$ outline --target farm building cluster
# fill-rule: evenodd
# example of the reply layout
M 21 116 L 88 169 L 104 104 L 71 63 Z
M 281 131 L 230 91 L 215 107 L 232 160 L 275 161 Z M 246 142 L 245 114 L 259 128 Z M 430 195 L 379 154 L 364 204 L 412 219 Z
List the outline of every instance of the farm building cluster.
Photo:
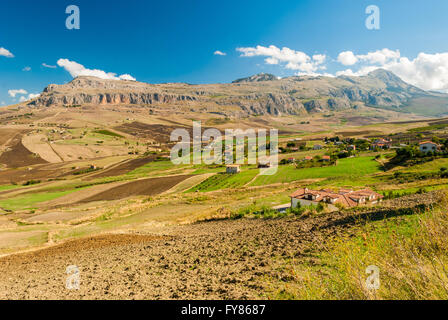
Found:
M 354 207 L 367 204 L 375 204 L 379 202 L 383 199 L 383 195 L 377 193 L 370 189 L 364 189 L 356 191 L 349 189 L 341 189 L 337 192 L 330 189 L 316 190 L 312 190 L 305 187 L 299 189 L 291 195 L 291 207 L 295 208 L 300 205 L 307 206 L 313 204 L 317 204 L 321 202 L 326 203 L 330 209 L 338 210 L 336 206 L 338 204 L 345 207 Z

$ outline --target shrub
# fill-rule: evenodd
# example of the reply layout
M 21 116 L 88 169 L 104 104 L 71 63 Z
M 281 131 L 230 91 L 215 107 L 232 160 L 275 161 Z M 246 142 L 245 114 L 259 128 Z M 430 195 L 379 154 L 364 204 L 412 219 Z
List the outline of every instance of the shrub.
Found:
M 319 213 L 323 212 L 326 208 L 326 204 L 325 204 L 321 202 L 320 201 L 316 207 L 316 212 Z
M 286 213 L 289 215 L 301 216 L 306 210 L 305 207 L 301 206 L 300 203 L 296 206 L 298 207 L 291 208 L 293 207 L 287 209 Z
M 22 185 L 24 186 L 27 186 L 41 183 L 41 180 L 30 180 L 26 182 Z

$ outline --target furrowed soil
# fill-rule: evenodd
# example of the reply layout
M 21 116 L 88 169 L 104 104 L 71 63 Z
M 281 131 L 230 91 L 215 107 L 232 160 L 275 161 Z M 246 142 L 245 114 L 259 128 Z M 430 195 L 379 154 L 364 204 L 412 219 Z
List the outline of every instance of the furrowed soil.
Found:
M 8 256 L 0 258 L 0 299 L 259 299 L 266 298 L 265 294 L 295 280 L 286 264 L 292 259 L 299 263 L 319 263 L 312 254 L 324 249 L 327 241 L 332 238 L 353 233 L 358 224 L 404 214 L 409 214 L 410 210 L 398 211 L 400 205 L 412 208 L 423 203 L 429 204 L 439 200 L 444 195 L 437 193 L 432 194 L 411 196 L 396 202 L 392 200 L 386 208 L 362 208 L 357 212 L 347 211 L 300 218 L 226 220 L 171 227 L 156 235 L 127 234 L 121 235 L 106 235 L 73 241 L 38 251 Z M 76 265 L 80 271 L 80 290 L 69 290 L 65 289 L 66 267 Z
M 0 155 L 0 164 L 3 164 L 10 168 L 18 168 L 31 165 L 48 163 L 37 155 L 29 151 L 22 143 L 22 135 L 18 134 L 11 140 L 8 146 L 7 150 Z
M 157 195 L 166 191 L 170 189 L 179 183 L 191 177 L 190 175 L 182 175 L 178 176 L 173 176 L 138 180 L 115 187 L 108 190 L 85 199 L 80 202 L 88 202 L 108 200 L 117 200 L 126 198 L 131 196 L 140 195 L 145 195 L 150 196 Z
M 170 142 L 170 138 L 171 132 L 180 127 L 171 126 L 156 124 L 147 124 L 139 122 L 131 122 L 133 123 L 125 124 L 121 125 L 114 128 L 115 130 L 129 134 L 135 137 L 142 138 L 149 138 L 159 143 L 166 143 Z M 184 128 L 183 126 L 179 128 Z
M 133 159 L 117 165 L 111 168 L 104 170 L 99 173 L 91 175 L 86 180 L 90 180 L 98 178 L 116 176 L 122 175 L 132 171 L 135 169 L 147 164 L 148 163 L 153 161 L 158 156 L 152 155 L 154 156 L 150 156 L 142 158 Z
M 0 171 L 0 184 L 8 184 L 12 182 L 18 183 L 30 180 L 41 180 L 52 179 L 60 177 L 66 175 L 69 170 L 63 168 L 63 164 L 46 164 L 42 165 L 38 165 L 31 168 L 25 167 L 27 168 L 12 169 L 8 170 Z

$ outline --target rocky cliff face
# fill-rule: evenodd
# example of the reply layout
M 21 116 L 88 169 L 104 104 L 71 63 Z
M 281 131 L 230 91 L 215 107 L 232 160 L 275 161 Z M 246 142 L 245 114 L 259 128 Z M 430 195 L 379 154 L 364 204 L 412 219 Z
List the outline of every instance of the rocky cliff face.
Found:
M 178 106 L 187 106 L 191 111 L 212 112 L 233 116 L 260 115 L 268 114 L 277 116 L 282 115 L 298 115 L 310 113 L 345 110 L 352 108 L 359 103 L 380 108 L 396 109 L 398 111 L 416 97 L 430 96 L 431 94 L 408 84 L 392 73 L 384 70 L 377 70 L 364 77 L 351 77 L 345 76 L 336 78 L 303 76 L 279 79 L 273 75 L 261 74 L 238 80 L 230 84 L 191 85 L 182 83 L 153 85 L 139 82 L 126 81 L 104 80 L 92 77 L 80 77 L 64 85 L 49 85 L 40 96 L 28 104 L 36 106 L 68 105 L 83 105 L 87 104 L 104 105 L 135 105 L 156 107 L 164 105 L 173 107 Z

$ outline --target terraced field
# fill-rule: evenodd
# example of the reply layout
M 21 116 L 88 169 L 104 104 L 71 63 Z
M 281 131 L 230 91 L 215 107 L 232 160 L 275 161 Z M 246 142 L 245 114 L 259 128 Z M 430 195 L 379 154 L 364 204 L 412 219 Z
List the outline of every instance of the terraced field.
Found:
M 190 192 L 194 192 L 198 191 L 203 192 L 213 191 L 223 189 L 227 189 L 243 187 L 255 178 L 259 173 L 258 169 L 253 168 L 251 169 L 247 169 L 238 174 L 234 174 L 218 173 L 212 176 L 191 189 L 190 188 Z

